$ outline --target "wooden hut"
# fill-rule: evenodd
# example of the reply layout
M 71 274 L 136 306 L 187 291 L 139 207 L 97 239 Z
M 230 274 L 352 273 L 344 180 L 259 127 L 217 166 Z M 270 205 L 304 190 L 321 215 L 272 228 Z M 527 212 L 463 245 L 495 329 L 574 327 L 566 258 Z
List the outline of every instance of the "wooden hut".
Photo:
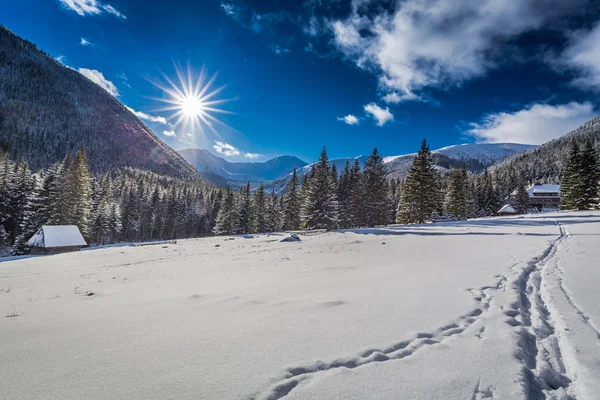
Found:
M 74 225 L 44 225 L 29 240 L 26 244 L 31 248 L 31 254 L 52 254 L 66 252 L 79 251 L 81 247 L 87 245 L 78 227 Z
M 511 215 L 516 215 L 517 213 L 517 212 L 511 205 L 507 204 L 506 204 L 498 211 L 498 215 L 502 216 Z

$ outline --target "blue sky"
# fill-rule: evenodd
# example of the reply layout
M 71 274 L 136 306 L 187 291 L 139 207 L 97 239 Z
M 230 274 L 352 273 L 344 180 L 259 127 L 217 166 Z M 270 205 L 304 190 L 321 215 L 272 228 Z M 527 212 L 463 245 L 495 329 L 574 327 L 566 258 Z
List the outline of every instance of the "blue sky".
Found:
M 312 162 L 318 155 L 321 146 L 326 145 L 331 157 L 348 157 L 369 153 L 376 145 L 385 156 L 414 152 L 424 136 L 434 148 L 469 142 L 514 142 L 539 144 L 556 137 L 600 114 L 596 99 L 600 90 L 600 13 L 598 2 L 583 0 L 480 0 L 476 9 L 469 0 L 336 1 L 332 0 L 279 1 L 255 0 L 192 1 L 90 0 L 22 0 L 3 4 L 0 23 L 34 43 L 59 60 L 97 82 L 138 114 L 158 136 L 175 148 L 202 147 L 233 161 L 261 161 L 280 154 L 291 154 Z M 177 83 L 176 66 L 187 73 L 188 66 L 195 79 L 204 66 L 208 78 L 219 72 L 207 92 L 226 86 L 208 100 L 231 100 L 212 106 L 231 113 L 208 112 L 222 122 L 207 124 L 176 123 L 173 113 L 161 99 L 170 99 L 166 77 Z

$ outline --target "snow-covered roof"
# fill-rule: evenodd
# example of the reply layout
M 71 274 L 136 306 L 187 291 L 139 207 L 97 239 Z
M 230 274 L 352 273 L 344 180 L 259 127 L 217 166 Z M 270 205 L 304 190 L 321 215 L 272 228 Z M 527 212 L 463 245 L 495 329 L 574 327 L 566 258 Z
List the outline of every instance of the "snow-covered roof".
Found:
M 541 185 L 539 184 L 537 185 L 533 185 L 528 188 L 527 191 L 530 197 L 542 197 L 547 194 L 560 193 L 560 185 L 552 184 L 545 184 Z M 555 196 L 550 196 L 553 197 Z
M 516 213 L 516 211 L 511 205 L 507 204 L 506 204 L 497 212 L 500 213 Z
M 45 225 L 38 230 L 35 235 L 32 236 L 27 243 L 27 246 L 38 247 L 55 247 L 78 246 L 83 246 L 87 245 L 77 226 L 73 225 Z

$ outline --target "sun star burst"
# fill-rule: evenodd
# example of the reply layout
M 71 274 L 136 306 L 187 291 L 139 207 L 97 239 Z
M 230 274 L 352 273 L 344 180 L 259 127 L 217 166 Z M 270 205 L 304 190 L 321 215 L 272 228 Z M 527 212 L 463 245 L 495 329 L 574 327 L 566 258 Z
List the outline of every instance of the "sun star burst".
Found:
M 175 65 L 178 84 L 161 71 L 162 76 L 169 86 L 154 82 L 150 82 L 165 92 L 167 97 L 154 99 L 169 105 L 159 110 L 174 112 L 169 118 L 175 127 L 182 125 L 194 132 L 204 133 L 204 127 L 207 127 L 216 134 L 215 124 L 225 125 L 222 121 L 215 117 L 214 114 L 233 114 L 232 112 L 216 107 L 233 99 L 219 99 L 218 95 L 225 89 L 226 85 L 221 86 L 214 89 L 212 88 L 217 76 L 216 72 L 209 80 L 203 67 L 198 77 L 194 80 L 189 64 L 185 74 L 179 66 Z

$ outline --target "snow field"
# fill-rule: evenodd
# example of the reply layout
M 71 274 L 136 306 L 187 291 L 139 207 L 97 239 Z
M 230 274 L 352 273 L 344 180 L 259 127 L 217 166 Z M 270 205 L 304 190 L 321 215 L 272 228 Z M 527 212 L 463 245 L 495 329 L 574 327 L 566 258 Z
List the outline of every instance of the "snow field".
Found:
M 600 382 L 600 353 L 597 345 L 600 316 L 600 295 L 593 285 L 600 280 L 598 240 L 600 213 L 558 213 L 542 215 L 356 230 L 302 237 L 302 242 L 280 243 L 280 235 L 260 235 L 254 238 L 211 238 L 179 241 L 175 246 L 117 247 L 0 263 L 0 312 L 17 315 L 0 319 L 0 362 L 1 397 L 9 399 L 102 399 L 106 398 L 195 399 L 383 399 L 501 399 L 591 399 Z

